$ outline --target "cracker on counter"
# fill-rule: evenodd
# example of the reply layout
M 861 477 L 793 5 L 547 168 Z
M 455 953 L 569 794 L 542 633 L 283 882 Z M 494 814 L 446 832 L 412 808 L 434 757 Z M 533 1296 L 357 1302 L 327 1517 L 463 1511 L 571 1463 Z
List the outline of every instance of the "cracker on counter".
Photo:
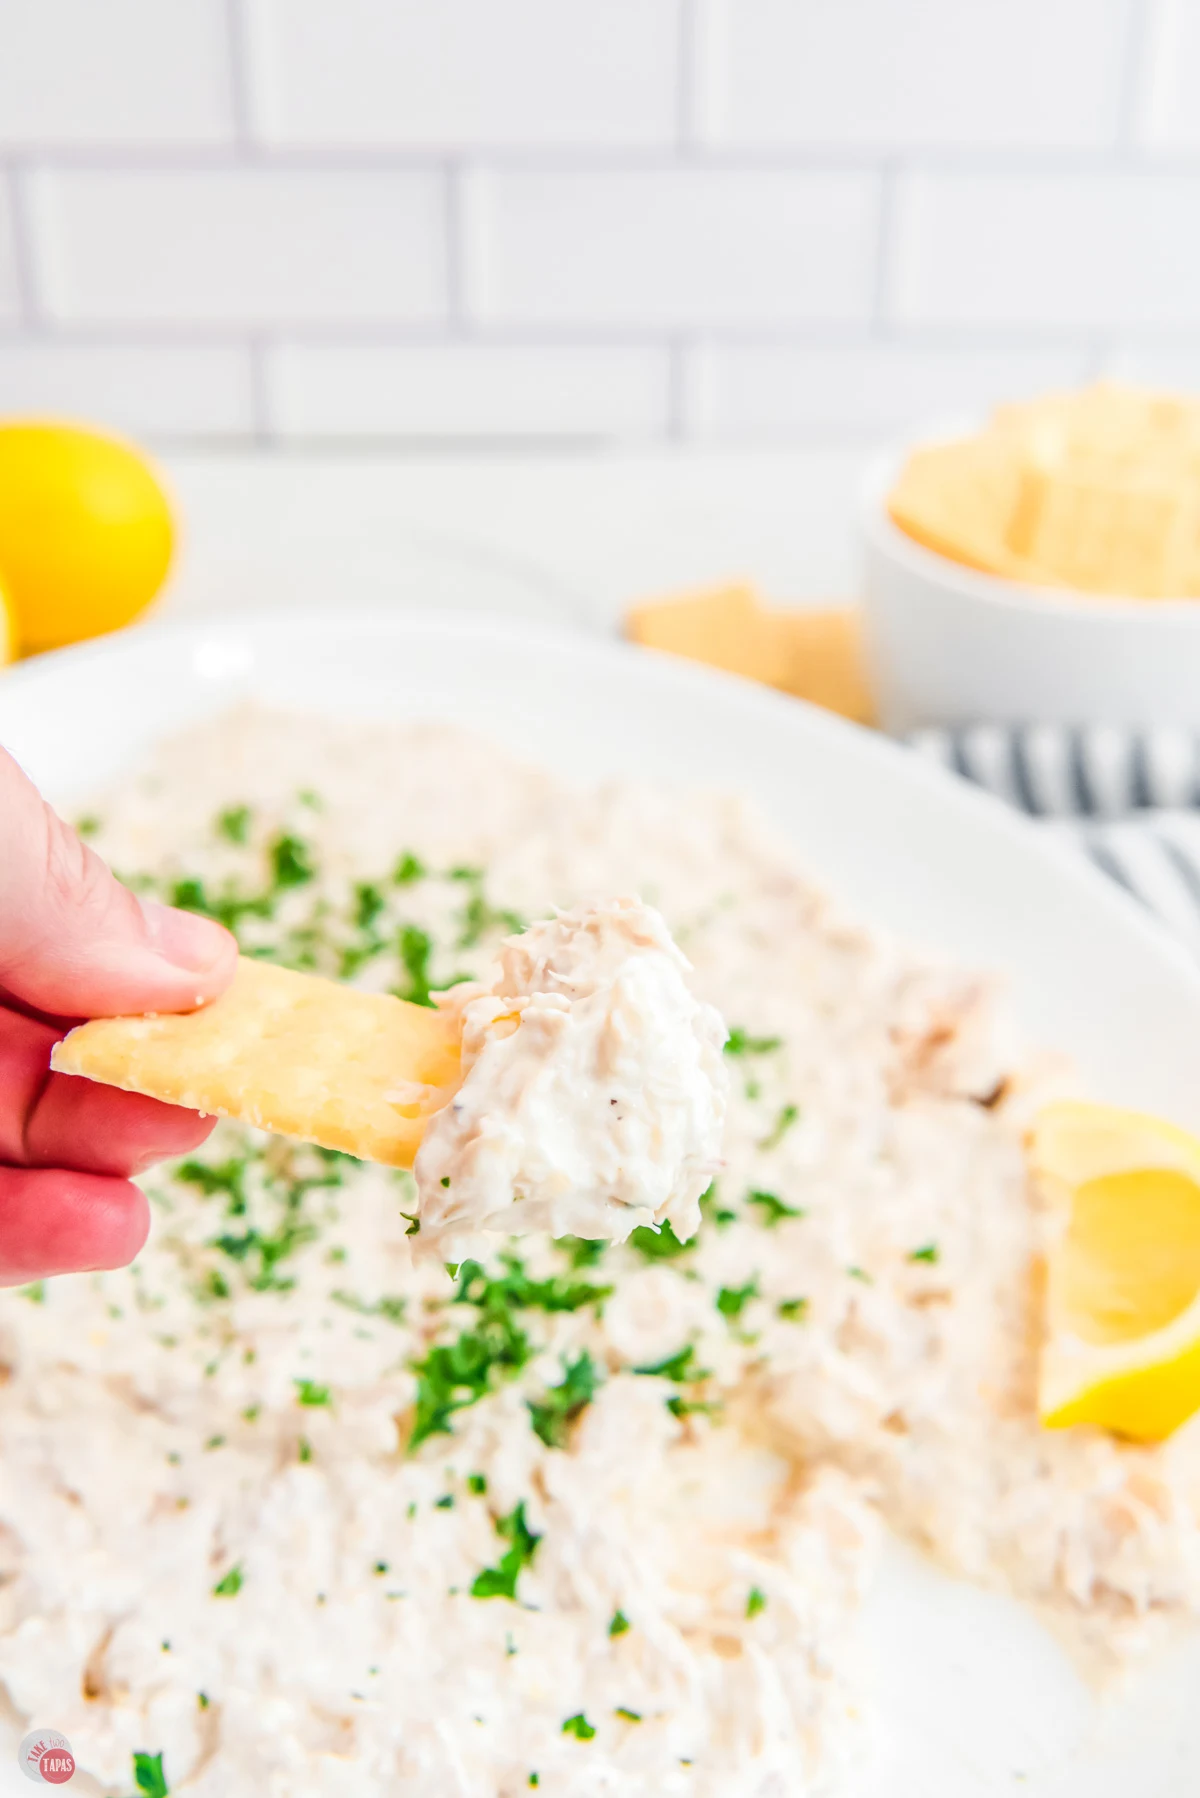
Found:
M 93 1020 L 74 1029 L 53 1051 L 51 1068 L 209 1114 L 232 1117 L 271 1131 L 386 1164 L 410 1168 L 428 1115 L 455 1087 L 459 1078 L 459 1032 L 453 1021 L 435 1010 L 243 957 L 227 992 L 195 1012 Z
M 856 608 L 774 610 L 763 604 L 754 586 L 738 582 L 676 596 L 632 607 L 626 618 L 626 632 L 631 640 L 754 679 L 863 723 L 873 722 L 874 709 L 866 674 L 860 614 Z

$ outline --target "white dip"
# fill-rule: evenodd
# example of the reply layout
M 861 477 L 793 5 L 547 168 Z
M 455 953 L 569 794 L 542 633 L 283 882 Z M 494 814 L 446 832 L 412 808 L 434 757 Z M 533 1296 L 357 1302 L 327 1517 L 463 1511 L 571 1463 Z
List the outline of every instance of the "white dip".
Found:
M 1042 1431 L 1034 1408 L 1042 1220 L 1026 1179 L 1021 1143 L 1044 1087 L 1014 1055 L 992 983 L 850 921 L 812 886 L 792 848 L 737 798 L 636 782 L 580 791 L 457 730 L 257 712 L 210 721 L 91 807 L 110 863 L 167 899 L 183 890 L 234 917 L 246 950 L 427 1003 L 433 991 L 486 980 L 499 957 L 505 1014 L 521 1018 L 506 1040 L 492 1022 L 497 1000 L 482 1007 L 464 1099 L 475 1108 L 480 1082 L 517 1100 L 510 1157 L 527 1203 L 548 1203 L 548 1169 L 614 1169 L 591 1196 L 676 1211 L 666 1170 L 689 1142 L 695 1159 L 674 1201 L 700 1183 L 708 1124 L 638 1090 L 629 1070 L 618 1093 L 587 1070 L 598 1067 L 589 1000 L 549 979 L 579 967 L 558 955 L 577 913 L 504 946 L 524 922 L 593 895 L 640 891 L 659 909 L 692 965 L 686 983 L 730 1023 L 723 1164 L 695 1235 L 636 1227 L 625 1241 L 508 1237 L 449 1279 L 438 1258 L 415 1259 L 413 1176 L 223 1122 L 196 1155 L 143 1176 L 154 1218 L 150 1240 L 131 1270 L 71 1276 L 0 1294 L 0 1680 L 16 1737 L 35 1725 L 69 1737 L 87 1791 L 125 1798 L 139 1784 L 131 1756 L 158 1752 L 177 1798 L 826 1798 L 863 1787 L 845 1770 L 869 1738 L 855 1618 L 875 1571 L 880 1521 L 950 1570 L 1021 1598 L 1110 1667 L 1141 1655 L 1200 1615 L 1200 1418 L 1159 1447 L 1125 1444 L 1090 1430 Z M 684 969 L 665 948 L 624 949 L 620 927 L 601 957 L 596 1012 L 666 1016 L 672 1043 L 706 1014 L 682 998 Z M 542 1109 L 565 1069 L 552 1057 L 532 1072 L 522 1033 L 559 1030 L 599 1097 L 629 1093 L 642 1120 L 621 1151 L 585 1107 L 546 1135 Z M 509 1194 L 469 1157 L 471 1119 L 445 1123 L 451 1194 L 470 1162 L 482 1212 Z M 684 1056 L 663 1058 L 680 1093 L 716 1043 L 702 1025 Z M 637 1133 L 651 1116 L 679 1134 L 661 1154 Z
M 686 982 L 689 966 L 658 911 L 634 898 L 620 898 L 567 911 L 503 942 L 494 986 L 453 988 L 443 999 L 462 1013 L 464 1081 L 453 1100 L 431 1120 L 415 1162 L 423 1247 L 455 1262 L 476 1250 L 478 1232 L 524 1233 L 539 1230 L 623 1242 L 636 1227 L 670 1224 L 680 1241 L 692 1238 L 700 1224 L 699 1199 L 718 1171 L 729 1080 L 722 1049 L 727 1033 L 718 1010 L 694 997 Z

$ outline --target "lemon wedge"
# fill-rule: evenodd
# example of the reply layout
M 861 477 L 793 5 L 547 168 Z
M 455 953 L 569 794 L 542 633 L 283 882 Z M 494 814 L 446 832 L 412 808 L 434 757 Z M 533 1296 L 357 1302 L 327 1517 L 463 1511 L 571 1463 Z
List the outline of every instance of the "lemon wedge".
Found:
M 1047 1259 L 1047 1327 L 1040 1364 L 1039 1409 L 1042 1423 L 1054 1429 L 1087 1422 L 1141 1442 L 1164 1439 L 1200 1407 L 1200 1140 L 1156 1117 L 1092 1104 L 1065 1101 L 1044 1109 L 1035 1123 L 1030 1144 L 1031 1169 L 1055 1212 L 1058 1229 Z

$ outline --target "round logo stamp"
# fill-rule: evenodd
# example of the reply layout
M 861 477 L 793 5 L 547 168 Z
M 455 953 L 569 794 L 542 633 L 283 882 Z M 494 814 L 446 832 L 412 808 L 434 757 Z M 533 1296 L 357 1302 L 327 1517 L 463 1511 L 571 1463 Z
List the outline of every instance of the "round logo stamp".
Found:
M 76 1768 L 68 1739 L 60 1732 L 50 1729 L 30 1732 L 22 1741 L 18 1750 L 18 1763 L 27 1778 L 36 1783 L 63 1785 L 73 1778 Z

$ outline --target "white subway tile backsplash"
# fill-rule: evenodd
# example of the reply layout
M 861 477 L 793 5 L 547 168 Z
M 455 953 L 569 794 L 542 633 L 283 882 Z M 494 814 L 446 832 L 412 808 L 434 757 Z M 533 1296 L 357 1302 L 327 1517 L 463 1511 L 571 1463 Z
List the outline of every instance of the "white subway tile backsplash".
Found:
M 236 346 L 73 344 L 53 341 L 0 339 L 0 413 L 39 414 L 97 421 L 138 436 L 181 438 L 247 436 L 253 429 L 249 351 Z
M 1151 149 L 1193 151 L 1200 147 L 1200 10 L 1194 0 L 1148 0 L 1146 40 L 1137 109 L 1136 134 L 1138 141 Z
M 675 168 L 535 173 L 512 169 L 480 177 L 472 217 L 480 241 L 472 249 L 478 289 L 468 301 L 483 319 L 527 323 L 650 327 L 766 323 L 818 319 L 859 320 L 869 313 L 874 279 L 878 184 L 870 174 Z
M 890 291 L 895 314 L 902 321 L 933 325 L 1055 326 L 1076 331 L 1097 327 L 1196 326 L 1200 311 L 1200 174 L 1163 172 L 1148 168 L 1133 172 L 914 174 L 901 181 L 893 227 L 895 252 Z
M 1053 148 L 1094 149 L 1115 142 L 1132 0 L 709 0 L 726 13 L 715 22 L 713 87 L 719 92 L 714 133 L 730 144 L 788 146 Z
M 0 0 L 0 406 L 82 412 L 152 436 L 210 439 L 267 429 L 283 439 L 431 439 L 872 441 L 1105 369 L 1134 379 L 1200 385 L 1200 0 Z
M 716 344 L 697 347 L 688 359 L 686 433 L 709 440 L 758 442 L 817 439 L 901 440 L 926 428 L 971 423 L 998 402 L 1080 382 L 1090 372 L 1085 351 L 1055 346 L 1025 349 L 950 347 L 868 342 L 852 345 Z
M 12 197 L 9 185 L 0 172 L 0 321 L 15 319 L 20 312 L 20 293 L 17 269 L 17 253 L 14 226 Z
M 33 196 L 41 257 L 40 282 L 53 316 L 76 321 L 256 323 L 425 320 L 441 314 L 445 301 L 444 196 L 440 177 L 431 172 L 228 170 L 83 171 L 58 169 L 39 176 Z
M 664 435 L 667 423 L 668 371 L 665 350 L 600 346 L 416 345 L 405 346 L 284 344 L 272 352 L 266 365 L 271 429 L 283 437 L 644 439 Z
M 377 145 L 451 149 L 521 145 L 663 145 L 673 140 L 677 127 L 682 0 L 421 0 L 250 0 L 252 41 L 259 99 L 256 125 L 266 141 L 279 144 Z
M 214 144 L 233 136 L 226 0 L 4 0 L 0 7 L 0 145 Z

